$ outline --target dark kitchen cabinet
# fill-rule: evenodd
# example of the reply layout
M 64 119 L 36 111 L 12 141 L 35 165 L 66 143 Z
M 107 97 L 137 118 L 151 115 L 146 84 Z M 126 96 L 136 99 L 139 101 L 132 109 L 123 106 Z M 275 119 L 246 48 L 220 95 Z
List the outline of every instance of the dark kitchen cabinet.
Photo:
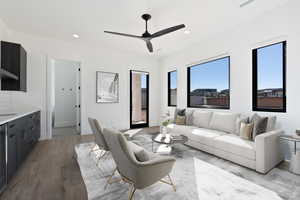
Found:
M 19 44 L 9 42 L 1 41 L 1 68 L 17 76 L 19 80 L 9 79 L 1 79 L 1 90 L 18 91 L 22 91 L 26 92 L 27 88 L 27 54 L 24 48 Z
M 7 181 L 10 181 L 13 176 L 17 170 L 18 165 L 17 160 L 17 133 L 18 135 L 17 123 L 13 122 L 10 122 L 8 125 L 7 138 Z
M 12 178 L 18 169 L 20 167 L 34 147 L 40 137 L 40 112 L 36 112 L 9 122 L 4 125 L 0 126 L 0 164 L 1 168 L 0 175 L 0 193 L 3 188 Z M 5 154 L 5 149 L 7 151 Z
M 3 190 L 6 184 L 6 138 L 5 125 L 0 126 L 0 193 Z

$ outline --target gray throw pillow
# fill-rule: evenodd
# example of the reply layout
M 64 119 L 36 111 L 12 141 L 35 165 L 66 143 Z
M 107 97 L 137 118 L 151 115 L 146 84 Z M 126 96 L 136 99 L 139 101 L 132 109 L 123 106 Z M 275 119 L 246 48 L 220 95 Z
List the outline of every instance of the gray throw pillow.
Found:
M 150 158 L 150 157 L 148 153 L 144 150 L 140 150 L 140 151 L 134 153 L 136 158 L 139 162 L 145 162 L 151 159 Z
M 265 133 L 267 129 L 268 119 L 267 117 L 260 117 L 258 114 L 254 114 L 251 120 L 251 123 L 255 124 L 254 125 L 252 135 L 252 140 L 254 141 L 256 136 L 260 134 Z

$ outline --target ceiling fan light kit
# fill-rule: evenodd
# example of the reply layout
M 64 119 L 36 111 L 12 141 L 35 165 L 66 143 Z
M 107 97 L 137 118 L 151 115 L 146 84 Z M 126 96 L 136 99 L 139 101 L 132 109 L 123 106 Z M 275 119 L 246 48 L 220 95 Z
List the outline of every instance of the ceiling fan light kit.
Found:
M 168 28 L 161 30 L 155 33 L 151 34 L 148 31 L 148 22 L 151 18 L 151 15 L 149 14 L 144 14 L 141 16 L 144 21 L 145 19 L 145 24 L 146 28 L 145 32 L 140 36 L 128 34 L 115 32 L 107 31 L 103 31 L 106 33 L 122 36 L 134 38 L 140 39 L 146 42 L 146 45 L 150 53 L 151 52 L 152 54 L 153 50 L 153 46 L 151 42 L 152 39 L 165 35 L 183 28 L 185 28 L 185 26 L 186 25 L 182 24 Z

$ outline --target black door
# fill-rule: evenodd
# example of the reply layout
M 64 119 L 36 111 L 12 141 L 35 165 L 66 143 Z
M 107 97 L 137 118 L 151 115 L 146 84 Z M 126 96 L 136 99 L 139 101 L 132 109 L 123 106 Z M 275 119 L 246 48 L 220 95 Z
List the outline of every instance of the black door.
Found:
M 148 127 L 149 125 L 149 74 L 148 72 L 138 71 L 131 70 L 130 73 L 130 128 L 135 128 Z
M 6 183 L 6 152 L 6 139 L 5 130 L 5 126 L 0 126 L 0 193 Z

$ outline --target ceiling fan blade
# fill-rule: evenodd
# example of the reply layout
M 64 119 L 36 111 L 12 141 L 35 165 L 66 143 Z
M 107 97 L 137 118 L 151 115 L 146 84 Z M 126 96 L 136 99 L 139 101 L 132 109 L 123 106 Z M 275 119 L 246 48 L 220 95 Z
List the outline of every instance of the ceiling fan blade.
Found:
M 153 51 L 153 46 L 151 42 L 150 41 L 146 41 L 146 44 L 149 51 L 150 52 L 152 53 Z
M 121 33 L 108 31 L 105 31 L 103 32 L 116 35 L 128 37 L 137 38 L 141 39 L 143 37 L 139 36 L 128 34 Z
M 180 29 L 185 28 L 185 26 L 186 25 L 183 24 L 179 25 L 172 27 L 164 29 L 155 33 L 151 35 L 151 38 L 159 37 L 160 36 L 176 31 Z

